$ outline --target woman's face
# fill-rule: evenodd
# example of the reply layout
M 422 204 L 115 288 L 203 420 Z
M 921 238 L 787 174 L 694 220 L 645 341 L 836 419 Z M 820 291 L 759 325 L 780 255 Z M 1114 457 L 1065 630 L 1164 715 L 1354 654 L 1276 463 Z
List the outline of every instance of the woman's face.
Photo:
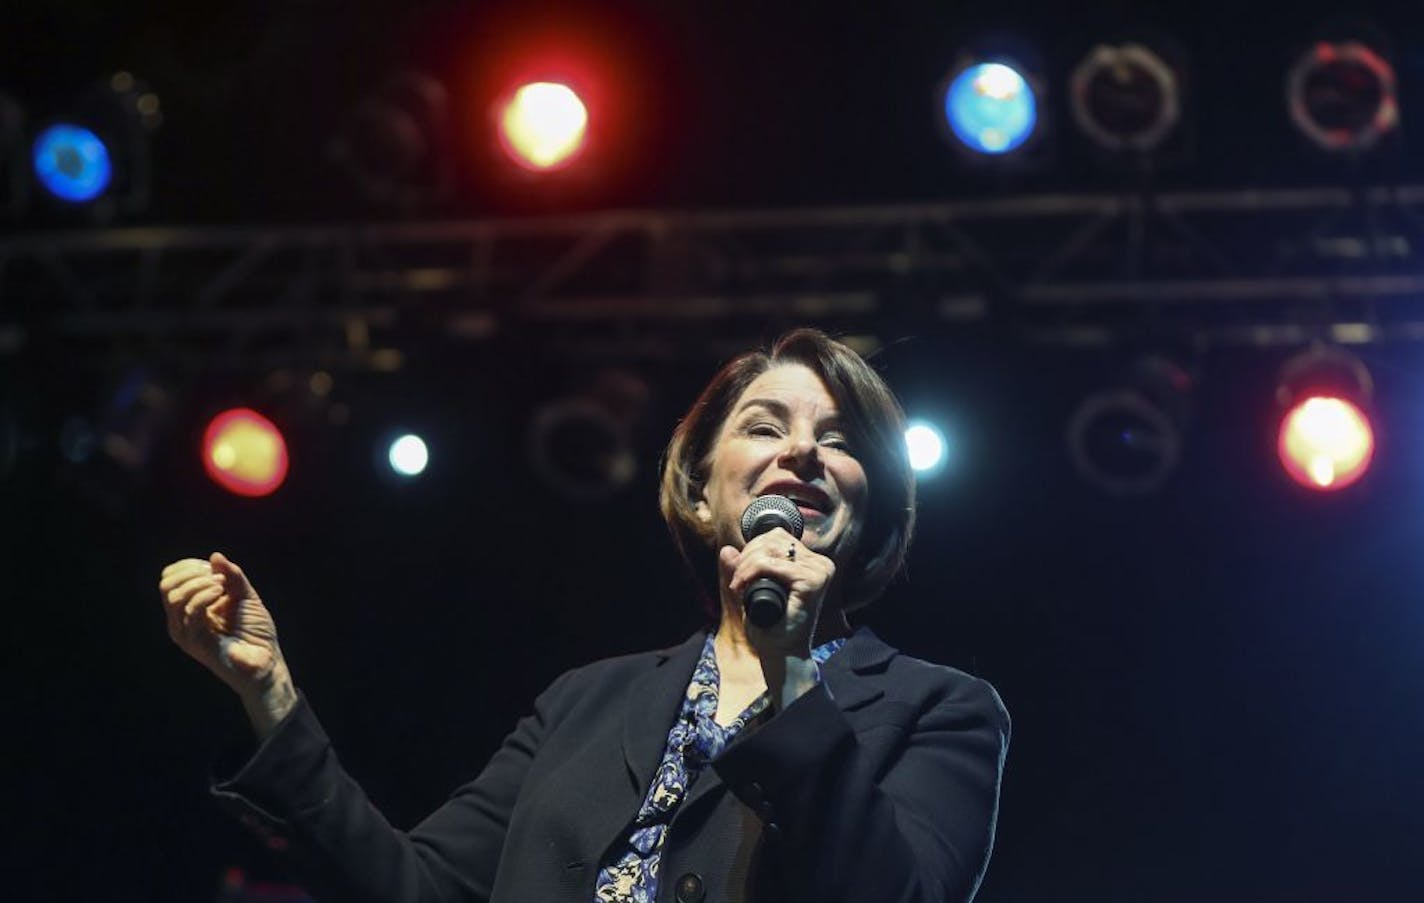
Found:
M 841 564 L 854 554 L 864 521 L 868 487 L 865 471 L 850 446 L 833 398 L 816 374 L 802 364 L 777 365 L 754 380 L 733 405 L 713 445 L 704 496 L 696 505 L 697 515 L 713 527 L 718 545 L 744 546 L 739 523 L 744 510 L 755 498 L 769 493 L 787 496 L 796 502 L 805 520 L 804 544 Z

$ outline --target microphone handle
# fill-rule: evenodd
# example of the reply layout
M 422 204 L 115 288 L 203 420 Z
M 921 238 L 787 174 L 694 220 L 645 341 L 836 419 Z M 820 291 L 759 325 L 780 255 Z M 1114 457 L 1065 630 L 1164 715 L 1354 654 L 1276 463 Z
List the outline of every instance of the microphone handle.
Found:
M 787 589 L 774 579 L 763 577 L 753 582 L 748 588 L 744 596 L 744 606 L 748 620 L 753 624 L 761 628 L 769 628 L 781 621 L 785 614 L 787 599 Z

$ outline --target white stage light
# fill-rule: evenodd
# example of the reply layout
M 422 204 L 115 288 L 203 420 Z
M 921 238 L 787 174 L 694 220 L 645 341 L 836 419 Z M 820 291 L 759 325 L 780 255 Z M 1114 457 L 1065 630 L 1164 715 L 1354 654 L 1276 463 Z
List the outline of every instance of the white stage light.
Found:
M 941 432 L 927 423 L 921 421 L 911 422 L 906 430 L 905 437 L 912 469 L 918 473 L 924 473 L 937 469 L 945 460 L 947 447 L 945 440 Z
M 403 476 L 410 477 L 417 476 L 425 470 L 429 459 L 428 449 L 425 443 L 419 436 L 412 434 L 405 434 L 391 443 L 388 456 L 390 465 L 395 472 Z

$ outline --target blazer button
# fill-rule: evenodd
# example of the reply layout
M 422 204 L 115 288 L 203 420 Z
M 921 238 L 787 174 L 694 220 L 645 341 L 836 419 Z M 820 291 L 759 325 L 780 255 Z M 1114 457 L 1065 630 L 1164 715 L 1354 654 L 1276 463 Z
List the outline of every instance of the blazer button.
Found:
M 678 878 L 675 888 L 675 895 L 678 903 L 699 903 L 703 900 L 705 893 L 705 888 L 701 878 L 696 872 L 689 872 Z
M 747 793 L 754 805 L 759 804 L 764 798 L 764 789 L 760 783 L 753 781 L 747 787 Z

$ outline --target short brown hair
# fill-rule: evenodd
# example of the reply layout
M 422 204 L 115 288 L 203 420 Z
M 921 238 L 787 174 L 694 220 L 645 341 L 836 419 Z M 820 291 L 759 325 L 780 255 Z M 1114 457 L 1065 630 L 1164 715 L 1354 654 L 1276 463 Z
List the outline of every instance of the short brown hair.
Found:
M 844 611 L 860 608 L 875 600 L 902 567 L 914 527 L 914 480 L 904 440 L 905 420 L 901 407 L 882 377 L 852 349 L 816 329 L 798 328 L 783 335 L 767 350 L 754 350 L 734 358 L 716 374 L 675 429 L 664 456 L 658 504 L 679 551 L 715 608 L 716 551 L 712 531 L 697 515 L 694 507 L 705 486 L 713 447 L 732 406 L 754 380 L 777 365 L 803 364 L 820 378 L 835 401 L 853 447 L 866 471 L 869 503 L 860 546 L 853 561 L 837 563 L 844 578 Z

